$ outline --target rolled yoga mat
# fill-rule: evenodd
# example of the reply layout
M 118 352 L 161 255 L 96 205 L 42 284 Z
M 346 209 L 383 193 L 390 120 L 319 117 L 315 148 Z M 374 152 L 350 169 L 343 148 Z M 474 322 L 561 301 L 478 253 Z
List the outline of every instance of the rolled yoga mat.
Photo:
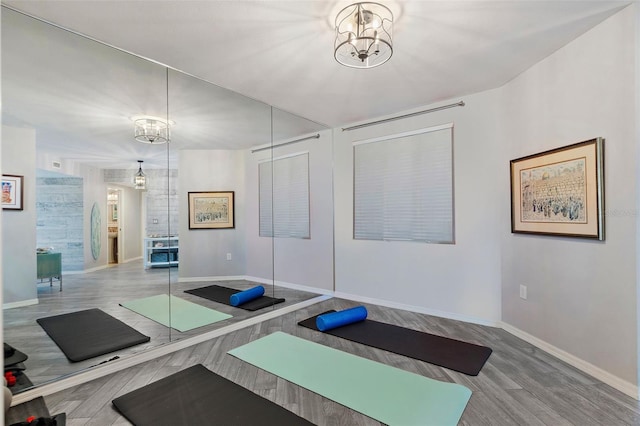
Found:
M 445 337 L 435 335 L 394 325 L 367 319 L 326 331 L 325 333 L 359 343 L 426 362 L 466 374 L 474 376 L 478 375 L 492 352 L 491 348 Z M 332 310 L 299 322 L 298 324 L 304 327 L 319 331 L 315 321 L 319 315 L 336 312 Z
M 190 290 L 185 290 L 185 293 L 189 293 L 212 301 L 232 306 L 230 302 L 231 296 L 241 291 L 240 290 L 216 285 L 210 285 L 208 286 L 202 287 Z M 254 311 L 285 302 L 285 298 L 275 298 L 267 296 L 263 296 L 253 300 L 242 304 L 236 307 L 250 311 Z
M 132 423 L 137 426 L 178 425 L 268 425 L 291 426 L 311 426 L 311 423 L 284 408 L 217 374 L 198 364 L 135 390 L 113 400 L 113 405 Z
M 265 290 L 263 286 L 257 286 L 252 288 L 242 291 L 237 292 L 230 296 L 230 304 L 235 307 L 251 301 L 261 297 L 264 295 Z
M 367 316 L 367 309 L 363 306 L 358 306 L 344 310 L 330 313 L 320 314 L 316 319 L 316 326 L 319 331 L 326 331 L 357 322 L 365 320 Z

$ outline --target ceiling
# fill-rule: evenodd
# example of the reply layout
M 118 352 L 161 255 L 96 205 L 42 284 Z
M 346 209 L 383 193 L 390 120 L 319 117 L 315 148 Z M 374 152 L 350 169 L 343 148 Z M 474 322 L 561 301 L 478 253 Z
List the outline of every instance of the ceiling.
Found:
M 49 142 L 38 141 L 38 148 L 57 149 L 61 155 L 98 164 L 117 153 L 119 161 L 135 163 L 136 155 L 163 158 L 157 147 L 131 145 L 133 126 L 128 117 L 141 113 L 163 116 L 168 113 L 176 123 L 172 138 L 181 134 L 184 149 L 226 149 L 253 146 L 266 141 L 261 137 L 269 134 L 269 104 L 279 108 L 280 126 L 275 126 L 275 140 L 317 131 L 324 125 L 335 128 L 498 87 L 630 3 L 617 1 L 473 1 L 379 0 L 394 10 L 394 54 L 388 63 L 370 70 L 346 68 L 334 61 L 332 17 L 350 2 L 286 0 L 238 1 L 152 1 L 2 0 L 2 4 L 157 62 L 151 64 L 121 52 L 58 30 L 32 41 L 27 32 L 9 37 L 2 33 L 2 69 L 3 123 L 36 126 Z M 170 86 L 168 90 L 165 71 L 158 62 L 191 75 L 169 71 Z M 94 61 L 81 60 L 82 51 L 99 51 Z M 126 140 L 128 144 L 114 150 L 117 141 Z M 283 111 L 289 111 L 310 120 L 299 119 Z M 3 21 L 10 10 L 3 9 Z M 106 140 L 114 144 L 105 150 Z

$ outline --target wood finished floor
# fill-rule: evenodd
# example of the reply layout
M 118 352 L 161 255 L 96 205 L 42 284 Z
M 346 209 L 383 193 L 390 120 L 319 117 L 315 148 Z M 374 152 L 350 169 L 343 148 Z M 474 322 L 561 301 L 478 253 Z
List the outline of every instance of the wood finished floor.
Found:
M 508 333 L 504 330 L 367 304 L 369 318 L 491 347 L 494 351 L 480 374 L 473 377 L 297 326 L 297 322 L 329 309 L 344 309 L 357 303 L 338 299 L 331 299 L 190 347 L 119 372 L 46 397 L 44 401 L 52 414 L 67 412 L 67 425 L 129 425 L 110 404 L 114 398 L 195 364 L 200 364 L 305 418 L 318 425 L 380 425 L 377 421 L 274 376 L 226 354 L 231 349 L 275 331 L 282 331 L 338 349 L 438 380 L 459 383 L 471 389 L 473 393 L 459 425 L 640 425 L 640 410 L 638 402 Z M 168 270 L 145 270 L 138 264 L 128 264 L 79 276 L 66 276 L 63 294 L 44 285 L 39 289 L 40 305 L 5 311 L 5 339 L 31 355 L 27 363 L 29 376 L 37 383 L 100 362 L 103 358 L 70 364 L 35 322 L 35 318 L 51 315 L 50 310 L 56 309 L 58 314 L 97 306 L 150 336 L 154 345 L 167 343 L 169 338 L 166 328 L 118 306 L 123 297 L 130 299 L 152 295 L 166 289 Z M 236 316 L 230 321 L 240 321 L 256 314 L 210 302 L 181 292 L 186 289 L 199 287 L 209 283 L 175 283 L 178 276 L 173 269 L 171 281 L 181 297 Z M 311 293 L 276 288 L 278 297 L 285 297 L 290 304 L 313 297 Z M 174 339 L 211 330 L 230 323 L 225 322 L 186 333 L 171 332 Z M 251 286 L 248 282 L 220 283 L 243 288 Z M 145 349 L 144 345 L 124 352 L 125 356 Z M 10 415 L 25 407 L 11 408 Z
M 84 274 L 71 274 L 63 276 L 63 292 L 55 282 L 51 288 L 47 282 L 38 285 L 38 305 L 3 310 L 4 341 L 28 355 L 29 359 L 25 363 L 27 376 L 36 386 L 67 375 L 73 374 L 110 359 L 115 356 L 126 357 L 177 340 L 206 332 L 267 312 L 271 307 L 252 312 L 217 303 L 183 292 L 187 290 L 214 284 L 240 289 L 249 288 L 257 284 L 245 280 L 226 281 L 178 283 L 178 268 L 153 268 L 145 270 L 140 260 Z M 152 338 L 150 342 L 84 361 L 71 363 L 38 324 L 35 319 L 78 311 L 96 307 Z M 167 294 L 170 287 L 173 295 L 215 310 L 233 315 L 233 318 L 185 332 L 177 332 L 120 306 L 120 302 L 161 294 Z M 278 309 L 317 296 L 312 293 L 281 288 L 263 284 L 267 294 L 287 299 L 284 303 L 274 306 Z
M 500 329 L 471 324 L 404 311 L 368 305 L 369 318 L 488 346 L 494 351 L 479 375 L 474 377 L 320 333 L 298 326 L 297 322 L 329 309 L 342 309 L 354 306 L 354 302 L 337 299 L 331 299 L 196 345 L 44 398 L 52 413 L 67 412 L 67 425 L 125 425 L 129 424 L 112 406 L 111 401 L 116 397 L 198 363 L 305 418 L 318 425 L 380 425 L 377 421 L 272 375 L 227 354 L 229 350 L 275 331 L 282 331 L 338 349 L 438 380 L 459 383 L 471 389 L 473 393 L 459 425 L 581 425 L 640 425 L 640 413 L 638 402 Z M 384 392 L 384 383 L 379 389 Z

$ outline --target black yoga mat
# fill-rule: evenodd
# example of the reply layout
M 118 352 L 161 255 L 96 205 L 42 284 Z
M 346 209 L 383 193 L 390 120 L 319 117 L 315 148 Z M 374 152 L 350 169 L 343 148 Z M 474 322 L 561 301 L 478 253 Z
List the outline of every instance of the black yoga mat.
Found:
M 185 291 L 185 293 L 192 294 L 213 301 L 231 306 L 230 301 L 231 296 L 241 291 L 241 290 L 234 289 L 216 285 L 212 285 L 208 286 Z M 281 303 L 286 300 L 282 298 L 274 298 L 267 296 L 263 296 L 240 305 L 236 307 L 251 311 L 255 311 L 270 306 Z
M 39 324 L 64 353 L 70 361 L 76 362 L 91 358 L 149 341 L 150 337 L 144 335 L 117 319 L 98 309 L 91 309 L 71 313 L 37 319 Z
M 27 355 L 8 344 L 4 343 L 4 368 L 11 366 L 21 363 L 28 359 Z
M 11 371 L 16 379 L 16 383 L 12 386 L 8 386 L 10 390 L 14 395 L 23 390 L 33 387 L 33 383 L 31 381 L 27 376 L 23 370 L 5 370 L 5 374 L 7 371 Z
M 22 418 L 26 419 L 29 417 L 36 417 L 36 419 L 29 422 L 25 420 L 15 423 L 11 423 L 10 426 L 19 426 L 40 425 L 45 425 L 66 426 L 66 413 L 62 413 L 55 415 L 51 417 L 47 416 L 42 416 L 38 417 L 29 411 L 25 411 L 26 415 Z M 42 397 L 39 398 L 42 399 Z M 44 404 L 44 402 L 41 403 Z
M 112 400 L 115 407 L 132 423 L 137 426 L 150 425 L 269 425 L 290 426 L 313 424 L 282 407 L 226 379 L 198 364 Z
M 394 325 L 366 319 L 362 321 L 325 331 L 325 333 L 366 345 L 430 363 L 469 375 L 477 376 L 492 352 L 490 348 Z M 316 319 L 320 314 L 297 323 L 304 327 L 317 330 Z M 334 309 L 323 313 L 335 312 Z

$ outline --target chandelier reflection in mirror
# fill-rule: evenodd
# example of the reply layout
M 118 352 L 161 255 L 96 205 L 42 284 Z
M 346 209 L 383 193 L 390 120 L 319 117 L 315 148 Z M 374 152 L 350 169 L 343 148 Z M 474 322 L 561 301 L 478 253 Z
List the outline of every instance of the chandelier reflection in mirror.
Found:
M 139 164 L 139 168 L 138 172 L 134 175 L 134 188 L 138 190 L 145 190 L 146 188 L 146 176 L 142 171 L 141 167 L 143 162 L 142 160 L 137 160 Z
M 146 116 L 135 116 L 131 118 L 134 122 L 134 135 L 135 139 L 141 142 L 151 144 L 161 144 L 169 142 L 169 135 L 170 127 L 176 123 L 158 117 Z
M 336 17 L 335 22 L 336 37 L 334 47 L 334 55 L 336 60 L 345 66 L 357 68 L 371 68 L 381 65 L 389 60 L 393 52 L 392 38 L 393 24 L 393 13 L 386 7 L 377 3 L 362 2 L 351 5 L 341 10 Z

